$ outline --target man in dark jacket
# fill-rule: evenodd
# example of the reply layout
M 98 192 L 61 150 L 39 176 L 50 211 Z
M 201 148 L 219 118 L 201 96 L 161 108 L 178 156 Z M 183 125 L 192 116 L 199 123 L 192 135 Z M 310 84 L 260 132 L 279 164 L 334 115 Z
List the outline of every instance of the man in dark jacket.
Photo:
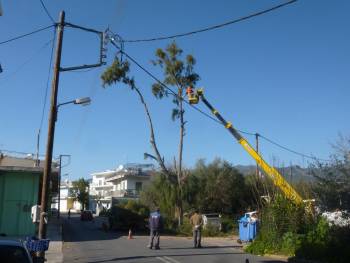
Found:
M 152 249 L 153 245 L 153 241 L 155 241 L 154 244 L 154 248 L 156 249 L 160 249 L 159 243 L 160 231 L 162 228 L 162 217 L 161 217 L 159 208 L 157 208 L 156 211 L 151 213 L 149 219 L 150 236 L 148 248 Z

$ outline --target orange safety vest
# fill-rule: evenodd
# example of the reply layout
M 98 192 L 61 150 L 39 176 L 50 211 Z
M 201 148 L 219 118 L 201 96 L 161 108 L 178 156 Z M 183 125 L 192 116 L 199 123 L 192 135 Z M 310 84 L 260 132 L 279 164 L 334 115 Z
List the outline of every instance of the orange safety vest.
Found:
M 186 90 L 186 93 L 189 95 L 193 93 L 193 91 L 192 87 L 188 87 Z

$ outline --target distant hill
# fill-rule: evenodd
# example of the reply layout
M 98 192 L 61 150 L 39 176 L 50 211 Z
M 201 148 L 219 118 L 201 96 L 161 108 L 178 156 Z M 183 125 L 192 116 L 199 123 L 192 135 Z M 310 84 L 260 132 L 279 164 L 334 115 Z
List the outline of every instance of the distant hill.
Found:
M 293 182 L 293 183 L 301 181 L 309 182 L 314 180 L 314 178 L 310 173 L 309 169 L 300 167 L 301 166 L 296 165 L 294 166 L 290 166 L 279 168 L 277 168 L 281 175 L 289 182 Z M 245 176 L 251 174 L 255 174 L 256 168 L 256 166 L 252 165 L 237 165 L 235 166 L 234 166 L 237 170 Z

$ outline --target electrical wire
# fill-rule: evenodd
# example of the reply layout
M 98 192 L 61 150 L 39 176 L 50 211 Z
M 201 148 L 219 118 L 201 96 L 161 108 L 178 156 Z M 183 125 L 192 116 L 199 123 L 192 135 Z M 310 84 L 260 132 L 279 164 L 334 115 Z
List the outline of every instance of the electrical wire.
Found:
M 191 104 L 187 101 L 185 100 L 174 91 L 161 81 L 145 68 L 129 55 L 123 50 L 115 43 L 114 38 L 111 38 L 111 42 L 119 51 L 119 52 L 123 54 L 141 69 L 153 79 L 166 89 L 172 94 L 184 102 L 188 105 L 196 110 L 205 116 L 218 123 L 221 125 L 223 125 L 222 123 L 208 114 Z M 292 150 L 273 141 L 262 135 L 261 134 L 248 132 L 236 129 L 238 131 L 245 134 L 250 135 L 258 136 L 275 145 L 285 150 L 308 159 L 324 161 L 330 161 L 328 160 L 311 156 Z
M 25 152 L 13 151 L 15 150 L 0 149 L 0 155 L 1 153 L 10 154 L 15 154 L 23 156 L 24 155 L 35 155 L 32 153 Z M 41 154 L 38 156 L 43 157 L 46 155 Z
M 34 34 L 45 30 L 49 28 L 54 27 L 56 24 L 48 26 L 47 26 L 36 30 L 29 33 L 24 34 L 7 40 L 0 42 L 0 45 L 4 44 L 20 39 Z
M 168 36 L 164 36 L 152 38 L 144 39 L 129 40 L 125 40 L 123 41 L 129 43 L 142 42 L 147 42 L 164 40 L 182 37 L 204 32 L 217 29 L 223 27 L 243 21 L 255 17 L 265 14 L 278 9 L 296 2 L 298 0 L 293 0 L 286 2 L 272 7 L 246 16 L 241 17 L 237 19 L 233 20 L 220 24 L 201 29 L 185 33 L 182 33 Z
M 45 110 L 47 101 L 47 96 L 49 88 L 49 83 L 51 72 L 54 49 L 55 44 L 54 44 L 56 36 L 56 29 L 55 27 L 53 34 L 53 38 L 51 51 L 49 65 L 48 75 L 47 79 L 45 92 L 43 102 L 43 106 L 42 111 L 40 124 L 39 129 L 39 135 L 42 128 L 43 123 L 44 115 Z
M 25 61 L 15 70 L 7 75 L 5 75 L 5 79 L 2 80 L 2 83 L 6 83 L 7 82 L 19 71 L 25 66 L 29 63 L 34 59 L 37 58 L 38 54 L 42 52 L 53 40 L 51 38 L 51 40 L 47 42 L 41 47 L 29 58 Z
M 44 10 L 52 22 L 52 23 L 56 23 L 55 22 L 53 18 L 50 14 L 48 10 L 42 0 L 40 0 L 42 6 Z
M 170 88 L 162 82 L 150 72 L 145 68 L 141 65 L 134 59 L 126 53 L 119 47 L 114 43 L 116 42 L 112 41 L 110 42 L 117 48 L 118 48 L 120 53 L 124 55 L 140 68 L 145 72 L 152 78 L 176 97 L 192 107 L 199 112 L 207 117 L 220 124 L 221 124 L 221 122 L 217 120 L 197 107 L 193 105 L 192 105 L 181 97 L 175 92 Z
M 303 157 L 306 158 L 314 160 L 318 160 L 322 161 L 329 162 L 329 160 L 315 157 L 314 156 L 308 155 L 295 151 L 280 144 L 260 134 L 259 133 L 259 137 L 260 137 L 272 144 L 287 151 Z

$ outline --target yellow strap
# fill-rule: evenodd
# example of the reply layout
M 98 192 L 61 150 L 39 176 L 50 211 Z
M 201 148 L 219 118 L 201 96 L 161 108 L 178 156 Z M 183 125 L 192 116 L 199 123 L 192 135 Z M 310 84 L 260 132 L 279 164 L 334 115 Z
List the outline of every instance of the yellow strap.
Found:
M 232 127 L 232 123 L 231 122 L 227 122 L 227 124 L 225 126 L 227 129 Z

